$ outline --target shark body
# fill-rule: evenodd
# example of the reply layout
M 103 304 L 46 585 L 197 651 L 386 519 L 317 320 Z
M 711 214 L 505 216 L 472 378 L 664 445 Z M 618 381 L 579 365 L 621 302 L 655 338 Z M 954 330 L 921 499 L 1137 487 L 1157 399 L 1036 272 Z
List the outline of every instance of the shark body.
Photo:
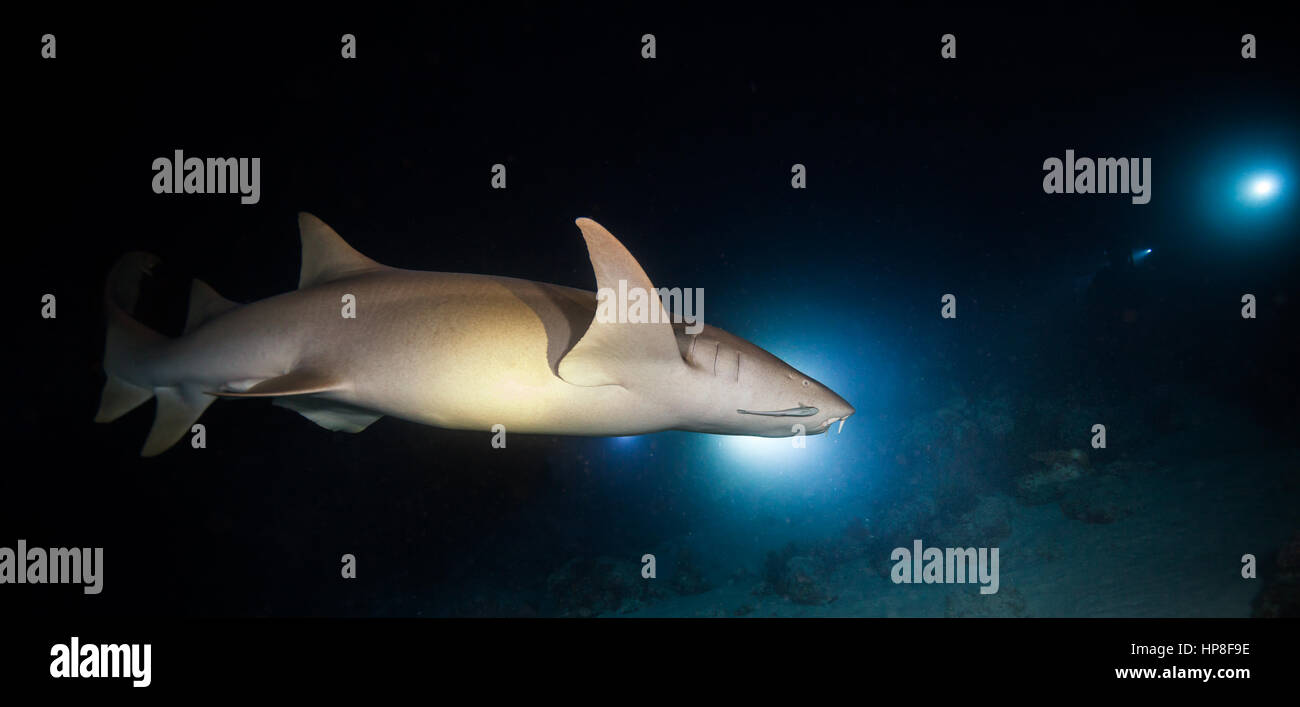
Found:
M 194 280 L 185 334 L 170 340 L 130 317 L 141 279 L 158 260 L 144 253 L 127 254 L 113 267 L 105 293 L 109 323 L 105 352 L 106 381 L 96 422 L 110 422 L 155 396 L 158 401 L 154 424 L 141 455 L 154 456 L 176 443 L 216 398 L 268 397 L 330 429 L 357 433 L 384 415 L 445 428 L 489 431 L 499 424 L 509 432 L 599 436 L 640 434 L 671 429 L 766 436 L 820 433 L 851 415 L 854 409 L 836 394 L 754 344 L 707 324 L 693 334 L 662 312 L 655 322 L 618 323 L 598 317 L 596 292 L 508 277 L 406 270 L 381 265 L 355 251 L 334 231 L 310 214 L 299 215 L 304 257 L 298 290 L 241 306 L 224 299 L 204 283 Z M 619 281 L 654 292 L 650 279 L 618 240 L 593 220 L 578 218 L 600 289 L 617 289 Z M 346 295 L 353 297 L 355 318 L 341 315 Z

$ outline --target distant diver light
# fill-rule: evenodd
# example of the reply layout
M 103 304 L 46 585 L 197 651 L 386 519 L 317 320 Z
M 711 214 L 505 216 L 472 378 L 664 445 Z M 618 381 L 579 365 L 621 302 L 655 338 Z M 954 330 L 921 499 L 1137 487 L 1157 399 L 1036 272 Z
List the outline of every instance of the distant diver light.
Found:
M 1247 203 L 1261 205 L 1273 200 L 1281 192 L 1281 181 L 1278 175 L 1267 173 L 1253 174 L 1246 179 L 1242 190 L 1242 195 Z

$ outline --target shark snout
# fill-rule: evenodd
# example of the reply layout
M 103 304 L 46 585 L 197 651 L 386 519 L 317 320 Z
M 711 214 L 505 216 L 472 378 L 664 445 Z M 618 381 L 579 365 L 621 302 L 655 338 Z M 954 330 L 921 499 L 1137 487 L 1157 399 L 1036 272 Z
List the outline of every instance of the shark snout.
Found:
M 839 423 L 838 431 L 842 432 L 845 421 L 856 412 L 854 407 L 842 399 L 837 397 L 836 402 L 827 404 L 825 409 L 828 411 L 828 416 L 818 427 L 819 431 L 828 431 L 833 424 Z

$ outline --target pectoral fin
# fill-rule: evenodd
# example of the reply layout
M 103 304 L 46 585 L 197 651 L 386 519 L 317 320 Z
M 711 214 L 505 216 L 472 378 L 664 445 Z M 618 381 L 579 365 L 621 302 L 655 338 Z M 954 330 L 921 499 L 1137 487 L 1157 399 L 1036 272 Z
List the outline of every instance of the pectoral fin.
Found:
M 351 433 L 358 433 L 382 417 L 380 414 L 358 407 L 313 396 L 300 396 L 296 397 L 282 397 L 274 400 L 273 405 L 293 410 L 326 429 Z
M 652 283 L 637 261 L 617 239 L 592 219 L 580 218 L 576 221 L 586 242 L 596 278 L 598 291 L 597 311 L 585 334 L 560 361 L 557 370 L 562 379 L 575 385 L 592 386 L 616 384 L 627 387 L 662 379 L 663 366 L 684 366 L 670 320 Z M 642 321 L 618 321 L 619 307 L 628 308 L 632 297 L 622 303 L 618 299 L 621 293 L 635 293 L 639 291 L 643 297 L 645 317 Z
M 274 397 L 273 405 L 296 411 L 321 426 L 331 430 L 355 433 L 363 430 L 383 415 L 345 403 L 320 397 L 318 394 L 347 389 L 345 382 L 337 377 L 305 369 L 247 385 L 248 382 L 231 384 L 227 389 L 209 392 L 212 396 L 238 398 L 255 398 Z

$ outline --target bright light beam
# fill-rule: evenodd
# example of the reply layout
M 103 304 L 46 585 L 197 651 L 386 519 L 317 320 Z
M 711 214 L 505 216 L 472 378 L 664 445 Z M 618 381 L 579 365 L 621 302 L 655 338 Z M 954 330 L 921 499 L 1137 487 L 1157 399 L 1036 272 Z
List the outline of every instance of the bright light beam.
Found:
M 1243 197 L 1246 202 L 1255 205 L 1262 205 L 1273 200 L 1281 192 L 1281 181 L 1275 174 L 1254 174 L 1247 178 L 1243 187 Z

